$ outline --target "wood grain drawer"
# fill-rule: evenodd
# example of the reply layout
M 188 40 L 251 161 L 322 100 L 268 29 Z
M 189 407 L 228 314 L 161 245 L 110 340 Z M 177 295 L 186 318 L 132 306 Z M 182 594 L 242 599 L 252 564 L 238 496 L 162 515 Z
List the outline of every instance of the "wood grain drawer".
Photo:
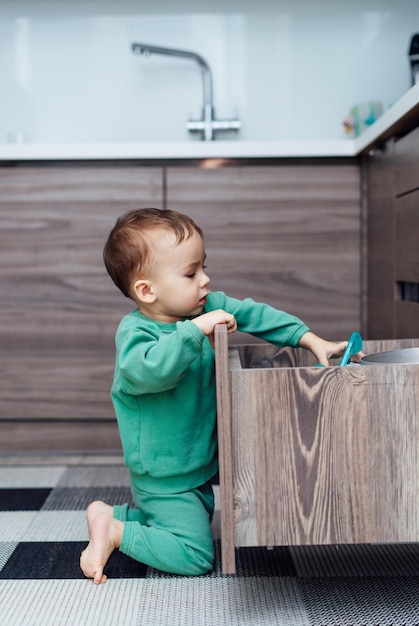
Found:
M 227 349 L 227 331 L 220 326 L 216 331 L 216 361 L 220 471 L 222 561 L 224 573 L 235 573 L 235 547 L 244 546 L 419 542 L 419 502 L 417 491 L 419 430 L 417 417 L 419 409 L 418 387 L 419 365 L 375 365 L 316 368 L 314 356 L 301 349 L 280 349 L 268 344 Z M 364 352 L 371 353 L 419 345 L 419 340 L 364 342 Z

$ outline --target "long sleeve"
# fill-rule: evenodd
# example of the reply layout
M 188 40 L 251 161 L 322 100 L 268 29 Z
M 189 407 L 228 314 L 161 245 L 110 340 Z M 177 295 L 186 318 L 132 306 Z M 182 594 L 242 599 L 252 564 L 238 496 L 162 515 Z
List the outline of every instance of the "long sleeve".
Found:
M 117 351 L 116 361 L 120 383 L 125 392 L 140 395 L 147 393 L 156 393 L 174 388 L 184 373 L 201 352 L 204 336 L 198 327 L 188 319 L 169 326 L 171 332 L 157 334 L 151 325 L 133 323 L 132 319 L 128 318 L 118 331 L 116 339 Z
M 116 337 L 117 352 L 112 394 L 126 464 L 138 484 L 146 491 L 157 493 L 185 491 L 205 483 L 217 471 L 216 408 L 214 371 L 214 351 L 202 331 L 189 319 L 173 323 L 161 323 L 148 318 L 136 310 L 126 316 L 120 323 Z
M 297 347 L 300 339 L 309 329 L 307 325 L 297 317 L 276 309 L 269 305 L 263 303 L 259 303 L 250 298 L 239 300 L 227 296 L 221 292 L 212 292 L 209 297 L 204 311 L 208 311 L 220 308 L 225 310 L 234 315 L 238 326 L 238 330 L 249 333 L 276 345 L 281 346 L 290 345 L 288 346 Z

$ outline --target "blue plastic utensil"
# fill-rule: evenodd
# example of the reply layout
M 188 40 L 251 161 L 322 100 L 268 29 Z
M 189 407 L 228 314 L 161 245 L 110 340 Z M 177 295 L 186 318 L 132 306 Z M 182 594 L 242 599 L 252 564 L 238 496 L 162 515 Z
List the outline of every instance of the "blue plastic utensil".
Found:
M 361 335 L 355 331 L 351 335 L 346 348 L 339 364 L 341 366 L 347 365 L 351 357 L 356 355 L 362 350 L 363 342 Z

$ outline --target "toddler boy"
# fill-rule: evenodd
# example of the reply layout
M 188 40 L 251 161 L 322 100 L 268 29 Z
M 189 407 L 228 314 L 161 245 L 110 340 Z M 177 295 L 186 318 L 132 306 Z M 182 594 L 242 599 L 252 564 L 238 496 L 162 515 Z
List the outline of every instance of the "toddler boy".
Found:
M 249 298 L 241 301 L 209 289 L 210 280 L 205 270 L 205 251 L 202 231 L 189 216 L 169 210 L 144 209 L 132 211 L 120 217 L 110 234 L 104 249 L 104 261 L 109 274 L 122 293 L 134 301 L 136 308 L 122 319 L 116 334 L 116 360 L 112 396 L 126 464 L 129 471 L 135 510 L 126 505 L 113 506 L 98 500 L 90 504 L 87 511 L 89 543 L 79 559 L 82 571 L 97 584 L 105 582 L 104 568 L 115 547 L 136 560 L 166 572 L 190 576 L 203 574 L 212 569 L 214 554 L 210 525 L 214 509 L 214 500 L 210 480 L 217 471 L 216 409 L 213 339 L 216 324 L 226 324 L 229 333 L 241 330 L 280 346 L 299 346 L 311 350 L 321 364 L 328 365 L 329 357 L 341 355 L 347 344 L 328 342 L 313 334 L 300 319 Z

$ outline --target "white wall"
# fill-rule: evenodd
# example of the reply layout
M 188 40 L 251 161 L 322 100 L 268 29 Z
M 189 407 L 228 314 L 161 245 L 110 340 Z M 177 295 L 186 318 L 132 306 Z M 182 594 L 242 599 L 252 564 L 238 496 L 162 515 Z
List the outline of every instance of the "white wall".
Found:
M 341 121 L 353 105 L 370 99 L 381 100 L 387 108 L 410 88 L 408 50 L 412 34 L 419 31 L 419 0 L 325 0 L 321 1 L 241 0 L 186 0 L 175 2 L 168 0 L 84 0 L 0 1 L 0 141 L 64 142 L 177 141 L 198 139 L 185 129 L 186 119 L 200 117 L 202 102 L 201 76 L 197 65 L 190 61 L 154 56 L 147 59 L 133 55 L 129 47 L 134 40 L 191 50 L 203 55 L 211 66 L 214 84 L 214 101 L 217 117 L 239 117 L 243 124 L 241 132 L 228 138 L 246 140 L 340 139 L 345 137 Z

